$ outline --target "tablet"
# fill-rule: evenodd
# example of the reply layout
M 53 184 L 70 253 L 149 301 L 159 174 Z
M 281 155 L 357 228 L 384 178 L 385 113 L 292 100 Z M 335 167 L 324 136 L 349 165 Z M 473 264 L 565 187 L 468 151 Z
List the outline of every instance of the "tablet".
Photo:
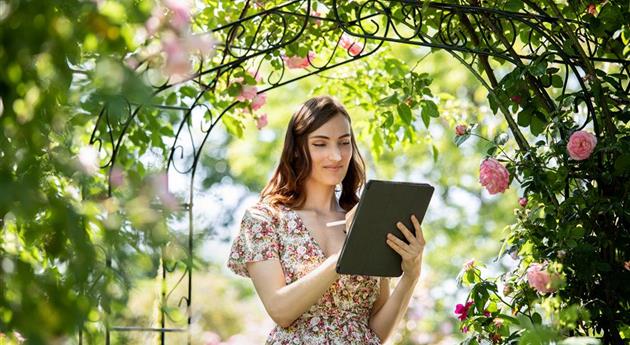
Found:
M 400 255 L 387 245 L 386 240 L 387 233 L 392 233 L 406 243 L 408 242 L 401 231 L 395 226 L 398 221 L 402 222 L 411 232 L 415 233 L 410 216 L 414 213 L 421 224 L 434 190 L 431 185 L 424 183 L 396 182 L 391 181 L 369 180 L 363 191 L 336 266 L 337 273 L 342 274 L 390 277 L 399 277 L 402 273 L 401 265 L 402 259 Z

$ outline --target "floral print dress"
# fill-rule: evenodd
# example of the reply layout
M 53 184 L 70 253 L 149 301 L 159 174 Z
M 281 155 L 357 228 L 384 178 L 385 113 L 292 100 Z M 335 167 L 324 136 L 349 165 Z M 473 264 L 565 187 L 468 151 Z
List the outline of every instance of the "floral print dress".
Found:
M 280 345 L 291 344 L 381 344 L 380 339 L 368 326 L 371 309 L 379 294 L 380 281 L 378 277 L 348 275 L 340 275 L 317 303 L 286 328 L 277 325 L 269 334 L 266 344 Z M 241 223 L 240 232 L 234 240 L 227 266 L 234 272 L 245 277 L 250 277 L 246 268 L 246 263 L 278 258 L 284 271 L 286 285 L 290 284 L 319 266 L 326 258 L 321 248 L 315 241 L 297 213 L 286 206 L 275 207 L 265 203 L 259 202 L 246 211 Z

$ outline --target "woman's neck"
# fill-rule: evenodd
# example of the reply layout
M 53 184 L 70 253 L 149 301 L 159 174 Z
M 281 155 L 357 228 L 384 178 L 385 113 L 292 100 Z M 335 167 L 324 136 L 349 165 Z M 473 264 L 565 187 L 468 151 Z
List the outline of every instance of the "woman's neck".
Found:
M 314 211 L 320 214 L 326 214 L 339 211 L 340 208 L 337 200 L 335 196 L 335 186 L 325 185 L 310 180 L 306 182 L 305 190 L 306 194 L 306 199 L 301 209 L 305 210 Z

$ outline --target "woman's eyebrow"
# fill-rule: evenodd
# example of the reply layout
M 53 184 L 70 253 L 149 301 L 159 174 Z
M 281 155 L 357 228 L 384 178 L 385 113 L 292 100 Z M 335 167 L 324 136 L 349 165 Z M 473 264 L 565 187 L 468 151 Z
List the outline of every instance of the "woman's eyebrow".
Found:
M 327 136 L 321 135 L 314 135 L 316 136 L 311 136 L 311 139 L 331 139 Z M 339 137 L 339 139 L 352 136 L 350 134 L 350 132 Z

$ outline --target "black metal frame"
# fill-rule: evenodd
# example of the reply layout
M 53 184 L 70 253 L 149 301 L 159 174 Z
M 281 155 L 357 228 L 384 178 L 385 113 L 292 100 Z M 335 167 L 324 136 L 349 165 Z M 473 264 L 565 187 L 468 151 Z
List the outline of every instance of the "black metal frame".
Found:
M 551 17 L 534 13 L 518 13 L 469 5 L 457 5 L 439 2 L 366 0 L 362 3 L 355 19 L 347 19 L 339 10 L 338 1 L 332 0 L 333 19 L 314 17 L 306 10 L 311 8 L 311 0 L 294 0 L 247 16 L 247 4 L 239 20 L 211 30 L 216 35 L 226 39 L 217 49 L 221 63 L 205 68 L 203 61 L 194 75 L 186 80 L 175 83 L 166 82 L 155 86 L 155 94 L 185 84 L 195 85 L 199 93 L 189 107 L 128 104 L 128 117 L 121 129 L 112 128 L 107 106 L 100 112 L 91 140 L 91 144 L 98 143 L 100 150 L 111 145 L 110 160 L 102 166 L 112 171 L 128 130 L 143 107 L 154 107 L 182 111 L 182 117 L 167 161 L 167 171 L 173 169 L 179 173 L 190 176 L 189 198 L 183 206 L 188 215 L 188 250 L 185 270 L 175 286 L 162 291 L 162 303 L 167 304 L 169 295 L 185 278 L 188 285 L 187 295 L 179 303 L 185 302 L 189 327 L 191 323 L 193 238 L 193 186 L 201 152 L 213 129 L 225 114 L 232 110 L 239 102 L 234 102 L 223 109 L 215 109 L 203 100 L 204 94 L 217 92 L 222 80 L 227 84 L 235 71 L 252 65 L 258 73 L 265 57 L 300 39 L 313 18 L 334 23 L 333 29 L 340 39 L 342 34 L 350 35 L 361 42 L 364 48 L 356 57 L 349 54 L 341 61 L 335 53 L 339 45 L 337 41 L 332 54 L 322 66 L 310 62 L 310 67 L 297 77 L 286 77 L 284 64 L 279 71 L 272 71 L 265 80 L 269 86 L 258 93 L 264 92 L 363 58 L 374 53 L 387 41 L 446 50 L 469 68 L 491 92 L 491 87 L 472 65 L 490 57 L 505 60 L 517 66 L 522 65 L 522 60 L 534 60 L 549 54 L 553 55 L 553 62 L 566 66 L 566 72 L 579 76 L 584 73 L 579 56 L 569 54 L 563 49 L 564 37 L 553 30 L 559 23 L 568 19 Z M 601 39 L 589 36 L 584 22 L 572 20 L 572 24 L 577 28 L 575 34 L 586 48 L 590 61 L 617 64 L 625 75 L 630 76 L 629 61 L 622 58 L 600 57 L 597 47 L 607 43 Z M 188 328 L 165 328 L 166 314 L 161 309 L 161 328 L 121 326 L 107 326 L 106 343 L 110 344 L 110 332 L 148 331 L 161 333 L 161 343 L 165 344 L 165 332 L 187 332 Z M 536 45 L 531 42 L 523 50 L 530 54 L 516 54 L 517 42 L 516 23 L 529 27 L 528 37 L 537 33 L 542 38 Z M 424 17 L 425 6 L 437 11 L 439 34 L 432 38 L 426 31 L 425 22 L 432 19 Z M 191 119 L 195 108 L 202 108 L 209 121 L 200 124 L 201 140 L 196 141 Z M 279 29 L 272 33 L 260 30 L 266 20 L 275 23 Z M 483 29 L 493 26 L 502 32 L 511 32 L 511 38 L 493 36 L 492 31 Z M 175 268 L 162 264 L 162 279 Z M 301 23 L 299 29 L 289 29 L 289 18 Z M 586 100 L 590 120 L 594 113 L 593 105 L 587 96 Z M 105 145 L 96 133 L 107 133 L 110 145 Z M 254 32 L 247 32 L 247 23 L 258 23 Z M 468 24 L 463 27 L 454 26 L 454 18 Z M 585 80 L 577 78 L 583 90 L 588 90 Z M 394 9 L 404 17 L 394 19 Z M 146 64 L 139 67 L 139 71 L 150 66 Z M 630 94 L 630 84 L 624 89 Z M 567 77 L 562 91 L 567 87 Z M 110 182 L 108 194 L 112 193 Z

